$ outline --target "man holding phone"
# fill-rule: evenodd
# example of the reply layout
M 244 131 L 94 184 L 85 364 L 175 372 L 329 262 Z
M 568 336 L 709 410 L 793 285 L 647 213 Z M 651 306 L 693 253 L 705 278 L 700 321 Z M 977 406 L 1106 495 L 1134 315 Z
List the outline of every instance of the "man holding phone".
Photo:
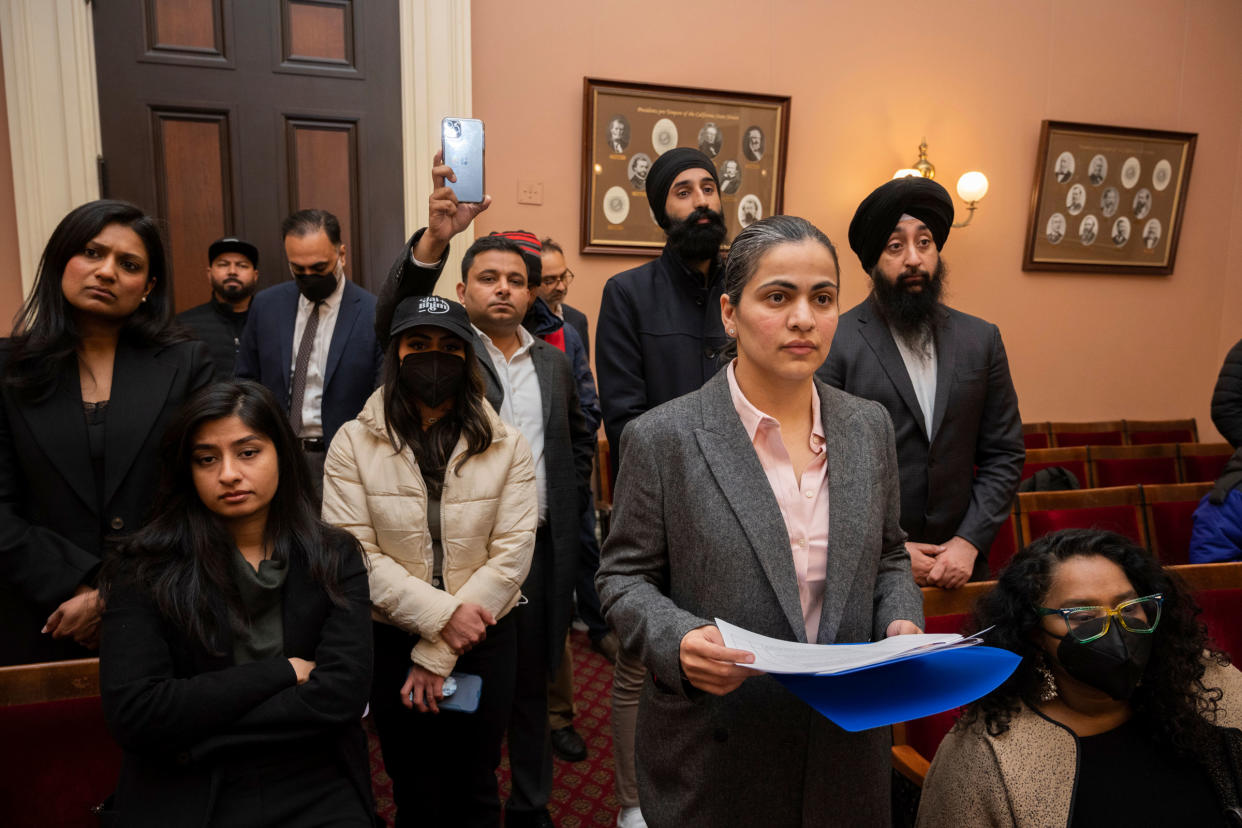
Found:
M 553 825 L 547 807 L 552 785 L 552 758 L 547 717 L 547 685 L 559 663 L 570 619 L 573 585 L 578 561 L 580 499 L 589 490 L 595 438 L 584 420 L 568 359 L 561 350 L 532 336 L 520 324 L 532 299 L 529 269 L 520 246 L 505 236 L 486 236 L 475 241 L 466 252 L 457 294 L 468 313 L 475 333 L 472 345 L 488 399 L 504 421 L 524 434 L 535 459 L 540 518 L 531 570 L 521 588 L 528 602 L 514 610 L 518 631 L 518 665 L 508 742 L 514 789 L 507 805 L 505 824 L 510 828 Z M 411 237 L 391 269 L 376 308 L 376 334 L 385 344 L 394 308 L 405 296 L 430 294 L 441 273 L 451 239 L 466 228 L 492 201 L 484 194 L 477 203 L 463 203 L 450 185 L 458 180 L 440 152 L 435 157 L 428 226 Z

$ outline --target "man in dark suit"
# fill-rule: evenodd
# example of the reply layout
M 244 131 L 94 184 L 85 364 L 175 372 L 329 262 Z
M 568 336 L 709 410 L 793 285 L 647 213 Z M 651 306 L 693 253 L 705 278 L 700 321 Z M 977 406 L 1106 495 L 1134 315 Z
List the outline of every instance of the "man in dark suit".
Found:
M 247 320 L 251 300 L 257 289 L 259 276 L 257 247 L 244 240 L 229 236 L 217 240 L 209 246 L 207 276 L 212 289 L 209 301 L 178 314 L 177 321 L 191 329 L 195 336 L 207 344 L 213 361 L 216 379 L 222 381 L 232 377 L 243 331 Z
M 317 489 L 321 487 L 325 450 L 341 425 L 355 417 L 379 382 L 383 356 L 374 332 L 375 296 L 346 278 L 344 267 L 345 246 L 341 241 L 338 218 L 324 210 L 308 209 L 291 214 L 281 225 L 285 250 L 293 280 L 262 291 L 254 297 L 237 357 L 236 377 L 257 380 L 270 389 L 286 411 L 311 469 Z
M 541 242 L 541 262 L 542 274 L 540 283 L 535 289 L 536 294 L 543 299 L 553 313 L 560 317 L 576 331 L 582 341 L 588 357 L 590 353 L 590 342 L 588 322 L 585 314 L 564 302 L 567 292 L 574 279 L 574 275 L 567 265 L 562 247 L 551 238 L 544 238 Z
M 579 517 L 583 496 L 588 496 L 595 438 L 585 424 L 568 359 L 558 348 L 533 337 L 520 324 L 533 298 L 522 248 L 505 236 L 482 236 L 465 253 L 457 296 L 466 308 L 475 331 L 473 349 L 486 386 L 485 394 L 504 422 L 524 433 L 535 460 L 540 517 L 531 569 L 521 590 L 529 603 L 515 610 L 518 628 L 518 664 L 514 704 L 508 737 L 514 789 L 506 808 L 506 826 L 552 826 L 547 806 L 552 784 L 552 758 L 547 715 L 547 683 L 559 665 L 571 612 L 572 597 L 579 556 Z M 438 152 L 432 172 L 435 188 L 429 200 L 429 223 L 410 239 L 393 266 L 378 302 L 375 321 L 377 332 L 387 331 L 397 303 L 407 296 L 431 293 L 444 265 L 450 240 L 492 203 L 489 195 L 479 204 L 461 204 L 444 181 L 455 179 Z
M 1010 510 L 1024 459 L 1019 408 L 1000 334 L 996 325 L 947 307 L 939 301 L 945 270 L 940 256 L 954 217 L 949 193 L 931 179 L 909 177 L 886 182 L 863 201 L 850 224 L 849 241 L 874 285 L 870 296 L 842 317 L 828 358 L 817 374 L 823 381 L 856 395 L 883 403 L 894 424 L 901 481 L 901 525 L 910 537 L 907 546 L 917 583 L 952 588 L 988 576 L 987 551 Z

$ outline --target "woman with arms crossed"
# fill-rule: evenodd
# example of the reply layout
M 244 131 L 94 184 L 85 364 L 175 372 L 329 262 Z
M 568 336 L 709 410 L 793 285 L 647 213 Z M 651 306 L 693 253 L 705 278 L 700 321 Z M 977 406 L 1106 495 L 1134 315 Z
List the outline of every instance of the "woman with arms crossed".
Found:
M 104 200 L 87 203 L 70 212 L 56 228 L 44 249 L 36 279 L 9 338 L 0 343 L 0 665 L 88 657 L 96 644 L 100 612 L 95 581 L 108 537 L 140 528 L 158 479 L 157 448 L 167 423 L 190 393 L 211 380 L 212 368 L 206 346 L 171 324 L 171 302 L 163 246 L 155 220 L 128 203 Z
M 616 491 L 612 524 L 597 582 L 608 620 L 628 651 L 638 653 L 652 674 L 643 689 L 637 734 L 638 774 L 643 816 L 651 827 L 702 825 L 889 825 L 889 730 L 846 733 L 783 689 L 775 680 L 734 663 L 752 660 L 751 654 L 726 648 L 712 620 L 717 616 L 767 636 L 804 642 L 857 643 L 920 630 L 922 596 L 913 582 L 898 520 L 899 494 L 892 426 L 882 408 L 816 382 L 813 375 L 826 357 L 837 322 L 839 271 L 834 247 L 823 233 L 801 218 L 778 216 L 757 222 L 738 235 L 731 248 L 720 305 L 724 327 L 737 344 L 737 359 L 700 390 L 656 408 L 630 424 Z
M 361 725 L 372 671 L 367 573 L 354 537 L 318 521 L 309 473 L 286 417 L 268 390 L 250 381 L 211 385 L 192 398 L 168 431 L 162 480 L 151 522 L 110 556 L 101 578 L 107 606 L 103 621 L 100 678 L 105 717 L 125 756 L 108 823 L 124 826 L 371 826 L 373 814 L 366 740 Z

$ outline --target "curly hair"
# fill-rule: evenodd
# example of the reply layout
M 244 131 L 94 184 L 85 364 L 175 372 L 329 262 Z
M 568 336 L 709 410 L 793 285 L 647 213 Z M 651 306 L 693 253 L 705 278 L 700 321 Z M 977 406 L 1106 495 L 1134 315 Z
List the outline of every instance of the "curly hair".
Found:
M 1222 698 L 1222 690 L 1204 686 L 1205 656 L 1218 664 L 1229 664 L 1228 657 L 1209 643 L 1208 633 L 1188 586 L 1175 574 L 1163 568 L 1150 553 L 1119 534 L 1099 530 L 1069 529 L 1043 536 L 1018 553 L 999 575 L 996 587 L 980 599 L 974 609 L 974 630 L 993 628 L 986 636 L 988 644 L 1022 655 L 1021 665 L 998 689 L 966 707 L 961 721 L 964 727 L 981 720 L 992 737 L 1007 732 L 1011 718 L 1025 705 L 1036 708 L 1042 681 L 1038 669 L 1043 652 L 1032 633 L 1042 622 L 1036 610 L 1050 591 L 1054 572 L 1058 564 L 1074 556 L 1100 556 L 1118 564 L 1139 595 L 1164 594 L 1161 622 L 1153 636 L 1151 655 L 1142 680 L 1131 701 L 1135 716 L 1148 724 L 1156 741 L 1184 754 L 1192 752 Z

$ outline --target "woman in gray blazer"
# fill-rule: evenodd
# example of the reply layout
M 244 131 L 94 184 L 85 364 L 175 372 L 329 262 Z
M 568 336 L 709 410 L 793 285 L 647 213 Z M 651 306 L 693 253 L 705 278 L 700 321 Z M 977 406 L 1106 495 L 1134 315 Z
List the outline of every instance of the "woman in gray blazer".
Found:
M 770 637 L 822 643 L 863 642 L 920 630 L 922 596 L 913 581 L 899 523 L 899 489 L 892 425 L 884 409 L 813 380 L 836 331 L 839 270 L 834 247 L 821 231 L 802 219 L 777 215 L 749 226 L 732 244 L 721 302 L 723 325 L 738 347 L 735 361 L 700 390 L 652 410 L 630 424 L 615 494 L 613 520 L 597 580 L 608 623 L 650 670 L 640 703 L 637 739 L 638 778 L 643 817 L 651 827 L 705 825 L 889 825 L 889 731 L 844 732 L 765 675 L 738 665 L 752 655 L 726 648 L 712 619 L 719 617 Z

